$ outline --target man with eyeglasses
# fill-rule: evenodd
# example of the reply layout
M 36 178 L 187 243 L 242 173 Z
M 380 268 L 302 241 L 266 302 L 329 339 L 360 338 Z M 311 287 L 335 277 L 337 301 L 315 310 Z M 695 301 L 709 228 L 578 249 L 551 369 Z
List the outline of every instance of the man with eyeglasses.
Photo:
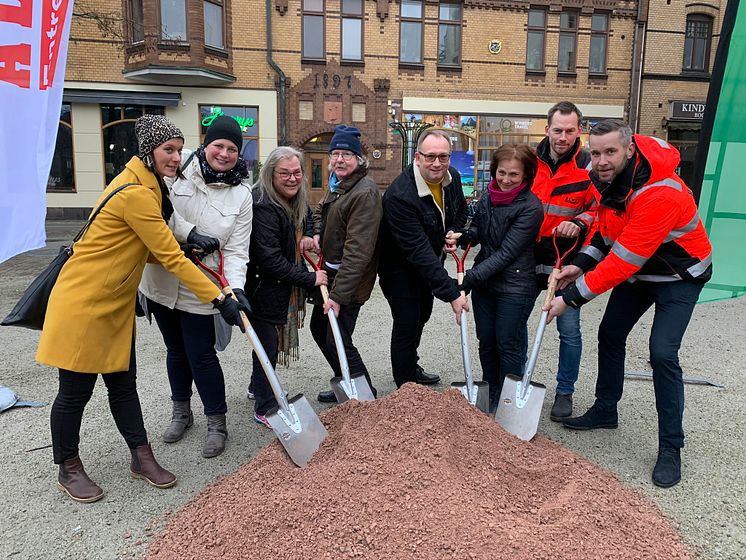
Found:
M 406 168 L 394 181 L 383 196 L 383 220 L 381 228 L 381 253 L 379 265 L 380 286 L 390 306 L 393 320 L 391 340 L 391 358 L 393 375 L 397 388 L 407 382 L 434 384 L 440 382 L 440 376 L 426 373 L 419 364 L 418 350 L 424 327 L 430 317 L 435 297 L 451 304 L 458 321 L 462 309 L 468 310 L 468 302 L 444 267 L 445 253 L 456 249 L 445 245 L 446 233 L 463 229 L 467 219 L 467 207 L 458 170 L 449 166 L 451 151 L 450 137 L 445 131 L 428 129 L 423 132 L 419 139 L 414 163 Z
M 368 175 L 368 160 L 363 157 L 360 131 L 353 127 L 338 124 L 329 146 L 329 191 L 314 213 L 314 236 L 324 257 L 323 268 L 328 273 L 329 299 L 325 305 L 315 305 L 311 318 L 310 329 L 315 341 L 337 377 L 342 377 L 334 340 L 326 314 L 333 309 L 337 317 L 351 374 L 363 373 L 376 396 L 376 392 L 367 369 L 352 339 L 358 315 L 362 306 L 369 298 L 375 283 L 377 264 L 377 239 L 382 214 L 380 193 L 377 185 Z M 319 393 L 319 402 L 336 402 L 334 391 L 326 390 Z

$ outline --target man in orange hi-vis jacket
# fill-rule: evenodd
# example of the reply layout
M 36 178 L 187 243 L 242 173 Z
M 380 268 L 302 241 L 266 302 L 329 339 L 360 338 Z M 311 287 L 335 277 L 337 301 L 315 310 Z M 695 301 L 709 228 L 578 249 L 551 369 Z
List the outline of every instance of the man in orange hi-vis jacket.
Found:
M 564 267 L 558 277 L 561 290 L 548 306 L 550 320 L 572 307 L 579 307 L 605 291 L 613 288 L 599 329 L 598 370 L 594 404 L 584 415 L 562 421 L 565 427 L 578 430 L 618 427 L 617 404 L 622 397 L 626 340 L 634 325 L 652 305 L 655 309 L 649 344 L 658 417 L 659 452 L 652 476 L 654 484 L 667 488 L 679 482 L 681 477 L 680 451 L 684 443 L 683 427 L 684 389 L 678 351 L 701 289 L 712 273 L 712 249 L 690 190 L 675 172 L 680 160 L 679 152 L 664 140 L 635 134 L 622 120 L 608 119 L 597 124 L 590 130 L 591 178 L 600 195 L 596 218 L 584 246 L 571 265 Z

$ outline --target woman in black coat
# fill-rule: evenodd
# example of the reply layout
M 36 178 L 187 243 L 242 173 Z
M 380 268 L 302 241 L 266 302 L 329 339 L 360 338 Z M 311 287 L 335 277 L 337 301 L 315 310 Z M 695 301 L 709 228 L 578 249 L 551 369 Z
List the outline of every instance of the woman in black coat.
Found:
M 470 228 L 458 241 L 463 247 L 470 241 L 481 246 L 473 267 L 466 273 L 462 288 L 466 291 L 473 290 L 473 306 L 483 377 L 489 384 L 491 412 L 496 410 L 506 374 L 522 375 L 522 333 L 533 306 L 536 294 L 533 246 L 543 220 L 543 208 L 538 198 L 530 191 L 538 166 L 534 152 L 526 145 L 506 144 L 497 149 L 493 155 L 490 168 L 492 179 L 487 192 L 480 199 Z
M 253 230 L 250 245 L 250 256 L 245 291 L 251 305 L 250 320 L 274 368 L 280 351 L 285 359 L 297 349 L 297 330 L 303 319 L 303 303 L 301 290 L 328 283 L 325 271 L 309 272 L 299 257 L 297 248 L 299 239 L 303 236 L 303 246 L 311 247 L 314 240 L 304 235 L 304 228 L 310 217 L 306 195 L 306 188 L 302 165 L 302 152 L 284 145 L 271 151 L 262 169 L 259 180 L 252 188 L 253 204 Z M 256 355 L 254 354 L 250 389 L 255 399 L 255 421 L 269 427 L 265 414 L 277 404 L 266 376 Z

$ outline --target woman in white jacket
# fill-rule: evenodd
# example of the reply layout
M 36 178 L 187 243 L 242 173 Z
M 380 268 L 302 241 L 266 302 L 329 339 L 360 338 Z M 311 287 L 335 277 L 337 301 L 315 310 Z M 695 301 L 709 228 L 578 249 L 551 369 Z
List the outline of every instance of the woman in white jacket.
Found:
M 204 143 L 191 157 L 182 174 L 170 187 L 170 198 L 175 211 L 169 225 L 187 253 L 196 248 L 204 254 L 223 249 L 225 261 L 225 274 L 239 300 L 247 303 L 243 290 L 249 257 L 252 211 L 251 187 L 246 163 L 239 155 L 242 143 L 241 131 L 237 122 L 230 117 L 220 116 L 213 121 L 207 131 Z M 147 310 L 154 315 L 167 348 L 166 363 L 173 407 L 171 423 L 162 438 L 167 444 L 179 441 L 194 421 L 190 403 L 193 381 L 202 401 L 207 421 L 207 434 L 202 452 L 203 458 L 215 457 L 224 451 L 227 436 L 225 387 L 223 373 L 215 348 L 224 349 L 231 335 L 212 307 L 201 303 L 192 292 L 173 275 L 157 264 L 148 264 L 145 269 L 139 289 L 147 299 Z M 214 252 L 202 259 L 208 266 L 218 267 L 218 256 Z

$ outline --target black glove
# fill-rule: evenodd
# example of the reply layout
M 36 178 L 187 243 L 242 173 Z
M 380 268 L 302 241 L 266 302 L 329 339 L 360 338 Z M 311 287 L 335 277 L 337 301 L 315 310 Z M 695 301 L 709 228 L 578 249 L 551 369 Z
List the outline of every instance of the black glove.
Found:
M 185 256 L 191 260 L 194 260 L 195 253 L 202 254 L 202 248 L 198 245 L 194 243 L 184 243 L 180 245 L 181 250 L 184 252 Z
M 251 313 L 252 309 L 250 303 L 245 294 L 244 290 L 240 289 L 233 289 L 233 292 L 237 299 L 240 307 L 242 311 L 248 315 Z
M 469 244 L 473 243 L 474 240 L 467 229 L 465 229 L 460 232 L 461 234 L 457 241 L 458 246 L 464 250 Z
M 217 299 L 213 300 L 213 305 L 219 312 L 228 325 L 234 326 L 238 326 L 242 332 L 245 332 L 244 324 L 240 315 L 241 306 L 236 300 L 227 296 L 221 301 Z
M 219 240 L 213 237 L 202 235 L 197 232 L 195 226 L 189 234 L 186 243 L 198 245 L 205 255 L 209 254 L 220 249 L 220 244 Z
M 461 284 L 458 285 L 458 286 L 459 291 L 463 291 L 467 296 L 470 293 L 474 286 L 469 276 L 465 275 Z

